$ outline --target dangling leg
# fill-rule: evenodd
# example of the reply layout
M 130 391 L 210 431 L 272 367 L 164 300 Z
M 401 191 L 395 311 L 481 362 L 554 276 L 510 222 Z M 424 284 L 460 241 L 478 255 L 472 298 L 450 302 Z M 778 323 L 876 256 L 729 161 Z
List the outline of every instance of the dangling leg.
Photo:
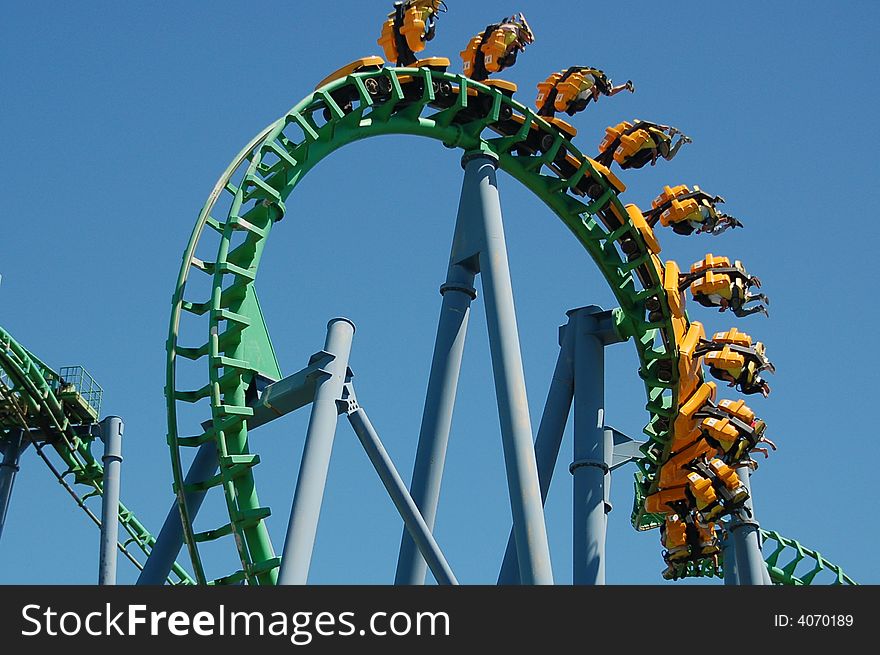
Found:
M 691 143 L 692 141 L 690 138 L 683 134 L 680 134 L 678 140 L 669 150 L 668 154 L 665 154 L 664 157 L 667 160 L 671 160 L 674 158 L 678 151 L 684 143 Z
M 619 85 L 611 88 L 609 92 L 606 95 L 610 97 L 613 96 L 622 91 L 627 90 L 634 94 L 634 86 L 631 80 L 628 80 L 625 84 Z
M 742 223 L 730 215 L 719 213 L 714 224 L 710 225 L 708 221 L 705 223 L 704 227 L 699 230 L 700 233 L 708 233 L 714 235 L 720 235 L 729 229 L 733 229 L 739 227 L 743 227 Z
M 742 318 L 758 312 L 763 313 L 764 315 L 769 317 L 769 313 L 766 307 L 762 304 L 747 309 L 743 307 L 733 308 L 732 309 L 733 312 L 737 317 Z

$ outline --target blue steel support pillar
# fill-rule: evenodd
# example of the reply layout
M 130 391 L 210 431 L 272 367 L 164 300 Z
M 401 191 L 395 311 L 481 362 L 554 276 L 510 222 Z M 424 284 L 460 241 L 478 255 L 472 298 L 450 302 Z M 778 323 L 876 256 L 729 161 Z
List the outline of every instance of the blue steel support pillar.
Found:
M 614 428 L 603 428 L 605 462 L 607 469 L 604 478 L 604 510 L 606 529 L 607 531 L 607 526 L 608 516 L 612 510 L 612 505 L 610 501 L 611 479 L 611 471 L 614 455 Z
M 485 299 L 490 346 L 509 492 L 521 579 L 523 584 L 553 584 L 549 547 L 537 470 L 508 261 L 496 176 L 497 161 L 483 152 L 465 156 L 465 208 L 473 213 L 471 217 L 480 246 L 479 261 L 482 288 Z
M 410 493 L 421 513 L 429 530 L 433 530 L 439 499 L 442 478 L 471 304 L 476 295 L 474 285 L 476 270 L 465 261 L 469 255 L 461 252 L 462 245 L 467 242 L 466 227 L 469 197 L 465 192 L 468 187 L 467 177 L 461 196 L 446 281 L 441 287 L 442 302 L 411 484 Z M 426 563 L 408 530 L 403 530 L 394 584 L 422 585 L 425 581 Z
M 754 505 L 754 498 L 750 482 L 751 470 L 747 467 L 741 467 L 738 471 L 738 475 L 749 492 L 749 497 L 744 505 L 751 511 L 752 519 L 757 522 Z M 763 540 L 760 533 L 759 525 L 756 529 L 758 537 L 758 542 L 762 560 L 761 569 L 764 585 L 772 586 L 773 584 L 768 568 L 764 559 L 763 548 Z M 746 476 L 744 469 L 749 472 Z
M 329 321 L 324 350 L 333 356 L 326 367 L 323 379 L 317 382 L 316 389 L 293 501 L 277 584 L 295 585 L 306 585 L 336 429 L 338 412 L 336 402 L 341 398 L 347 372 L 352 339 L 355 329 L 354 324 L 346 318 L 336 318 Z
M 170 510 L 136 584 L 141 585 L 160 585 L 164 584 L 183 545 L 183 531 L 181 513 L 175 502 Z M 185 477 L 184 484 L 187 487 L 201 483 L 216 475 L 219 465 L 215 441 L 209 441 L 200 446 Z M 195 490 L 185 492 L 185 501 L 191 520 L 195 520 L 208 489 Z
M 426 561 L 438 583 L 446 585 L 457 585 L 458 583 L 449 565 L 383 445 L 365 411 L 358 404 L 353 389 L 350 385 L 346 385 L 346 397 L 338 403 L 342 411 L 345 412 L 351 425 L 405 524 L 407 530 L 418 547 L 420 554 Z
M 546 500 L 562 441 L 574 394 L 574 366 L 573 362 L 574 348 L 573 343 L 575 332 L 570 323 L 559 328 L 560 349 L 535 442 L 535 453 L 542 503 Z M 519 569 L 514 535 L 511 531 L 498 580 L 499 585 L 512 585 L 520 583 Z
M 98 585 L 116 585 L 118 528 L 119 524 L 118 519 L 122 455 L 121 451 L 124 426 L 123 422 L 119 417 L 111 416 L 104 419 L 100 425 L 100 434 L 105 446 L 102 459 L 103 471 L 102 517 L 101 522 L 99 568 Z
M 30 442 L 24 440 L 24 431 L 20 429 L 10 431 L 7 440 L 3 445 L 2 462 L 0 462 L 0 537 L 2 534 L 10 502 L 15 477 L 19 469 L 20 456 Z
M 738 585 L 767 585 L 768 576 L 760 545 L 760 527 L 755 517 L 751 499 L 750 476 L 751 470 L 746 466 L 737 468 L 737 474 L 744 485 L 749 489 L 750 497 L 744 506 L 751 512 L 751 516 L 744 510 L 740 511 L 739 516 L 732 517 L 730 527 L 736 555 L 736 566 Z
M 736 567 L 736 554 L 734 541 L 730 529 L 730 523 L 731 519 L 728 520 L 723 539 L 721 543 L 723 562 L 724 585 L 738 585 Z
M 606 478 L 609 474 L 613 437 L 609 446 L 604 427 L 604 346 L 622 341 L 614 328 L 613 313 L 594 306 L 569 311 L 569 316 L 578 320 L 571 322 L 576 328 L 574 347 L 575 390 L 574 395 L 574 460 L 569 468 L 574 478 L 573 489 L 573 585 L 605 585 Z

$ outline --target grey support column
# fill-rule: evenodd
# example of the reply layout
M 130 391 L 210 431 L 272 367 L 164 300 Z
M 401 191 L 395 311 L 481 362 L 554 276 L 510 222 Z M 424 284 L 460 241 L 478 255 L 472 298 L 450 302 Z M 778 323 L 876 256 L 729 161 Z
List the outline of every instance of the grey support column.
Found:
M 574 478 L 573 485 L 573 585 L 605 585 L 605 565 L 606 515 L 610 466 L 613 449 L 613 431 L 606 435 L 604 416 L 604 345 L 622 341 L 614 328 L 613 313 L 592 305 L 568 313 L 576 330 L 574 346 L 575 359 L 574 426 L 574 458 L 570 470 Z
M 607 469 L 604 447 L 604 355 L 602 342 L 590 332 L 592 317 L 579 310 L 575 348 L 574 460 L 571 467 L 573 482 L 573 585 L 600 585 L 605 583 L 605 560 L 604 556 L 605 526 L 604 504 L 605 498 L 604 482 Z
M 307 580 L 336 429 L 338 412 L 336 402 L 341 398 L 347 372 L 352 340 L 355 328 L 352 322 L 344 318 L 336 318 L 329 321 L 324 350 L 334 357 L 327 365 L 323 377 L 317 384 L 291 511 L 277 584 L 306 584 Z
M 141 585 L 162 585 L 168 576 L 183 545 L 183 531 L 181 515 L 176 502 L 170 510 L 136 584 Z M 216 475 L 219 465 L 215 441 L 214 440 L 201 444 L 186 475 L 184 482 L 185 487 L 192 487 L 201 483 Z M 208 489 L 194 489 L 185 492 L 185 502 L 191 520 L 195 520 Z
M 730 518 L 726 524 L 725 535 L 721 543 L 723 562 L 724 585 L 738 585 L 736 567 L 736 553 L 735 546 L 732 535 L 730 531 Z
M 757 531 L 759 547 L 762 561 L 761 568 L 762 575 L 764 580 L 763 584 L 769 586 L 773 585 L 771 577 L 764 558 L 763 545 L 763 540 L 760 531 L 759 525 L 756 530 Z M 757 522 L 754 504 L 754 497 L 750 481 L 751 475 L 751 469 L 749 469 L 749 474 L 745 476 L 743 483 L 747 488 L 749 492 L 749 498 L 744 505 L 752 512 L 752 519 Z M 742 475 L 738 470 L 738 475 L 742 479 Z
M 104 443 L 104 453 L 102 458 L 103 470 L 102 519 L 100 539 L 99 576 L 98 585 L 116 585 L 118 531 L 119 527 L 118 519 L 122 455 L 121 451 L 124 426 L 123 422 L 119 417 L 111 416 L 104 419 L 100 425 L 101 437 Z
M 611 483 L 611 469 L 614 457 L 614 429 L 605 427 L 603 430 L 605 463 L 607 468 L 604 478 L 604 510 L 606 530 L 607 528 L 608 516 L 612 510 L 612 505 L 610 501 Z
M 744 506 L 752 512 L 750 517 L 746 511 L 741 510 L 738 516 L 732 517 L 730 530 L 732 534 L 736 556 L 736 565 L 738 585 L 766 585 L 768 579 L 760 545 L 760 528 L 755 516 L 751 499 L 750 476 L 751 470 L 746 465 L 737 469 L 737 474 L 744 485 L 749 489 L 750 497 Z
M 571 408 L 574 391 L 574 342 L 575 330 L 570 323 L 559 329 L 559 340 L 560 350 L 552 378 L 535 442 L 535 453 L 542 503 L 546 502 L 547 496 L 563 439 L 566 425 Z M 514 535 L 511 531 L 498 580 L 499 585 L 511 585 L 520 583 L 518 561 Z
M 20 456 L 29 442 L 24 440 L 24 431 L 20 429 L 10 430 L 6 442 L 0 442 L 3 450 L 0 465 L 0 536 L 1 538 L 10 502 L 15 477 L 19 469 Z
M 449 565 L 394 465 L 366 413 L 357 403 L 353 389 L 347 384 L 345 400 L 339 402 L 347 416 L 350 423 L 394 504 L 404 521 L 407 531 L 417 546 L 421 557 L 426 561 L 438 583 L 446 585 L 454 585 L 458 583 Z
M 468 212 L 468 183 L 466 178 L 461 198 L 446 281 L 441 287 L 442 302 L 411 484 L 410 493 L 421 513 L 429 530 L 433 530 L 439 498 L 456 393 L 458 383 L 471 303 L 476 295 L 474 284 L 476 272 L 466 261 L 469 255 L 460 251 L 467 242 L 465 231 Z M 395 584 L 421 585 L 425 582 L 426 565 L 409 531 L 403 530 L 395 579 Z
M 485 299 L 489 338 L 510 499 L 521 579 L 524 584 L 553 584 L 550 556 L 537 470 L 508 261 L 496 175 L 497 162 L 486 154 L 478 153 L 465 159 L 467 206 L 474 213 L 473 219 L 480 242 L 479 262 L 482 288 Z

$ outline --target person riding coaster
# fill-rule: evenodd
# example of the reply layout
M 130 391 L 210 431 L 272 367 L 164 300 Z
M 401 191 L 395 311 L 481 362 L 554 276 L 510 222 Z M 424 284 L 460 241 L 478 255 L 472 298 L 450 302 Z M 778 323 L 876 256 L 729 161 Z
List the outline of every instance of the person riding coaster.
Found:
M 707 520 L 712 520 L 739 509 L 750 495 L 734 469 L 715 456 L 710 460 L 704 454 L 686 467 L 692 471 L 687 477 L 688 484 L 686 494 L 693 504 Z
M 632 124 L 625 121 L 613 127 L 606 128 L 606 136 L 599 148 L 599 153 L 594 159 L 607 167 L 615 160 L 622 169 L 641 168 L 650 163 L 653 167 L 660 157 L 671 161 L 683 144 L 693 142 L 690 138 L 682 133 L 676 128 L 646 121 L 637 120 Z M 673 144 L 676 134 L 680 138 Z
M 397 66 L 409 66 L 417 61 L 416 53 L 425 49 L 425 43 L 435 37 L 436 21 L 439 13 L 446 12 L 447 8 L 443 0 L 403 0 L 394 3 L 394 9 L 383 24 L 381 35 L 377 42 L 383 48 L 387 60 L 396 62 Z
M 694 350 L 694 357 L 703 357 L 711 375 L 717 379 L 728 382 L 730 387 L 735 387 L 746 395 L 761 393 L 765 398 L 771 391 L 769 384 L 759 375 L 764 370 L 775 373 L 775 367 L 765 354 L 765 345 L 757 341 L 753 346 L 749 336 L 734 329 L 728 332 L 715 333 L 711 341 L 702 338 Z
M 747 273 L 741 262 L 737 260 L 732 267 L 727 257 L 715 257 L 708 253 L 704 259 L 692 265 L 690 272 L 679 276 L 679 290 L 683 291 L 689 287 L 695 301 L 706 307 L 717 307 L 721 313 L 729 309 L 739 318 L 759 312 L 769 316 L 767 308 L 770 299 L 763 293 L 755 294 L 748 293 L 751 287 L 761 288 L 760 279 Z M 762 301 L 762 304 L 746 309 L 745 305 L 755 301 Z
M 716 558 L 721 549 L 715 533 L 715 523 L 706 521 L 700 513 L 688 508 L 686 504 L 680 502 L 673 513 L 667 514 L 660 530 L 660 540 L 664 550 L 662 556 L 668 568 L 662 572 L 663 579 L 675 579 L 681 576 L 684 565 L 690 561 L 697 561 L 707 557 Z
M 611 80 L 599 69 L 582 66 L 573 66 L 564 71 L 554 73 L 538 86 L 539 92 L 536 101 L 539 116 L 552 117 L 558 112 L 564 112 L 571 116 L 585 109 L 590 101 L 598 102 L 600 95 L 613 96 L 622 91 L 627 90 L 634 93 L 634 86 L 631 80 L 622 85 L 614 86 Z
M 533 43 L 534 36 L 523 14 L 503 18 L 499 23 L 491 24 L 480 34 L 473 37 L 466 48 L 460 54 L 463 61 L 463 71 L 466 76 L 477 81 L 484 81 L 492 74 L 513 66 L 519 52 L 524 52 L 527 45 Z
M 644 214 L 649 226 L 654 227 L 658 222 L 665 227 L 671 227 L 675 233 L 685 235 L 707 233 L 717 236 L 727 230 L 744 226 L 736 218 L 718 210 L 716 205 L 726 202 L 723 197 L 710 195 L 695 185 L 692 192 L 685 184 L 674 187 L 665 186 L 663 191 L 652 203 L 652 209 Z
M 770 456 L 767 449 L 759 446 L 760 442 L 768 444 L 773 451 L 777 450 L 776 444 L 765 436 L 766 424 L 763 420 L 757 418 L 754 412 L 741 400 L 735 401 L 724 399 L 715 404 L 709 401 L 694 414 L 695 418 L 701 419 L 699 426 L 702 436 L 708 444 L 723 453 L 723 460 L 730 465 L 737 465 L 741 463 L 752 466 L 752 461 L 749 456 L 752 451 L 761 452 L 766 458 Z

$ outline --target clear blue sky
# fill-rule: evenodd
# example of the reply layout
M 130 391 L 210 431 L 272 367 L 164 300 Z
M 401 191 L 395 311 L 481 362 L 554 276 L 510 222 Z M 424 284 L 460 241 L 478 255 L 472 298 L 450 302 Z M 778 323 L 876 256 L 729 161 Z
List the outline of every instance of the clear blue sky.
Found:
M 876 563 L 874 387 L 878 358 L 871 336 L 879 318 L 875 300 L 878 188 L 876 105 L 878 8 L 873 2 L 585 3 L 450 0 L 426 54 L 448 56 L 458 71 L 458 53 L 484 25 L 514 11 L 525 11 L 537 40 L 504 77 L 519 84 L 521 101 L 534 102 L 535 86 L 551 72 L 577 63 L 600 67 L 618 83 L 632 78 L 637 92 L 604 99 L 573 119 L 581 148 L 592 153 L 608 124 L 636 117 L 677 125 L 694 139 L 673 161 L 624 174 L 627 201 L 646 207 L 664 184 L 695 183 L 727 198 L 727 207 L 747 228 L 715 238 L 660 234 L 665 256 L 686 266 L 708 252 L 742 259 L 772 297 L 771 318 L 736 319 L 691 304 L 691 315 L 713 331 L 733 324 L 765 342 L 778 370 L 770 399 L 750 398 L 781 449 L 752 477 L 760 523 L 821 551 L 861 582 L 880 582 Z M 123 499 L 156 532 L 171 503 L 163 392 L 164 351 L 171 296 L 181 256 L 199 208 L 230 159 L 254 134 L 304 97 L 326 74 L 356 58 L 381 52 L 375 41 L 390 2 L 12 3 L 0 23 L 0 135 L 5 203 L 0 244 L 0 324 L 53 366 L 84 363 L 105 388 L 104 409 L 126 419 Z M 457 154 L 433 142 L 398 137 L 357 143 L 333 155 L 300 185 L 266 251 L 258 286 L 283 371 L 295 372 L 322 343 L 326 319 L 343 314 L 358 323 L 352 360 L 360 397 L 406 480 L 410 475 L 461 176 Z M 482 303 L 475 303 L 436 533 L 461 581 L 494 582 L 510 524 Z M 556 331 L 567 309 L 593 303 L 611 307 L 614 300 L 590 259 L 551 212 L 507 176 L 500 182 L 533 424 L 537 425 L 556 355 Z M 388 582 L 393 578 L 400 522 L 347 424 L 339 429 L 312 572 L 313 582 Z M 0 583 L 92 583 L 97 577 L 97 533 L 30 451 L 24 459 L 0 552 L 18 565 L 0 568 Z M 274 509 L 270 530 L 280 552 L 307 417 L 297 416 L 254 435 L 260 499 Z M 661 583 L 658 532 L 637 533 L 630 528 L 631 469 L 615 475 L 608 547 L 608 582 Z M 607 417 L 617 427 L 637 435 L 647 419 L 634 349 L 630 343 L 608 350 Z M 570 582 L 570 436 L 546 508 L 556 577 Z M 215 572 L 227 572 L 233 544 L 223 541 L 224 551 L 208 553 Z M 133 581 L 134 568 L 121 564 L 120 580 Z

